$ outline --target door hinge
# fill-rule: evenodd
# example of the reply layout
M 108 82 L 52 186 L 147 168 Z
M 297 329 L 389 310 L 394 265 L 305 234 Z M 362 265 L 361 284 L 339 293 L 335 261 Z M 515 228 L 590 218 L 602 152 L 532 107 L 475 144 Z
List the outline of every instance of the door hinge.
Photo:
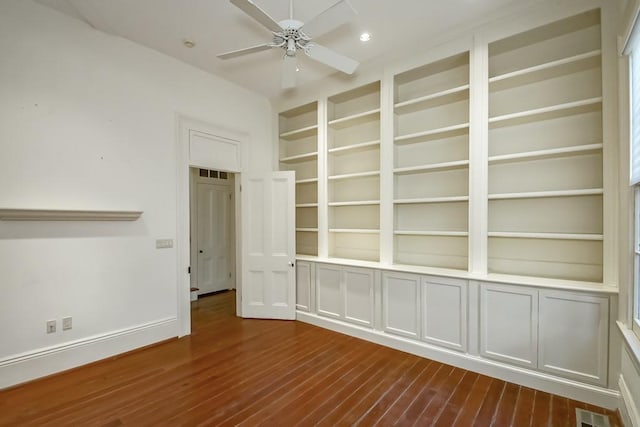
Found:
M 187 270 L 188 274 L 191 274 L 191 267 L 189 266 Z
M 229 200 L 233 199 L 232 198 L 232 196 L 230 192 L 229 194 Z
M 239 191 L 242 192 L 242 185 L 239 186 Z
M 232 276 L 232 274 L 230 271 L 229 273 L 229 278 L 233 277 Z

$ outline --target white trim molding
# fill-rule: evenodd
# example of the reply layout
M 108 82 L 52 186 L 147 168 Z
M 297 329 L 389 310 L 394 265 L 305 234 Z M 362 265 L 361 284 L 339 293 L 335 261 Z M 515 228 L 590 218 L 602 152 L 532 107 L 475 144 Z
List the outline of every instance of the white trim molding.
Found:
M 178 335 L 178 322 L 176 317 L 171 317 L 82 339 L 11 356 L 0 360 L 0 389 L 10 387 L 15 385 L 97 361 L 169 339 L 174 338 Z

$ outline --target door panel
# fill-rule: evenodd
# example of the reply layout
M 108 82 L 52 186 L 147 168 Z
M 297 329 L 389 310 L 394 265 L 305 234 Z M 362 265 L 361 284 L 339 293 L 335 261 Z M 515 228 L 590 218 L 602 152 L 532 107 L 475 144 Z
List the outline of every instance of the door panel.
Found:
M 267 175 L 252 177 L 242 175 L 242 216 L 243 254 L 242 317 L 282 319 L 295 319 L 296 300 L 295 277 L 295 181 L 293 172 L 273 172 Z
M 230 200 L 231 192 L 229 186 L 197 183 L 197 231 L 196 235 L 197 243 L 197 286 L 200 290 L 198 294 L 202 294 L 232 288 L 230 281 L 231 275 L 231 233 Z

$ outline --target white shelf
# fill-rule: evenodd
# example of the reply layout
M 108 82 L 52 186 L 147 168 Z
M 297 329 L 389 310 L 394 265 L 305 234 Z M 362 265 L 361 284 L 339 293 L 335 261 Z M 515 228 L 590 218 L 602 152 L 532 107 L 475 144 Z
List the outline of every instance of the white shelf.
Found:
M 458 169 L 468 167 L 470 161 L 466 160 L 462 160 L 458 161 L 446 162 L 440 163 L 427 165 L 408 167 L 398 168 L 394 169 L 394 174 L 413 174 L 432 171 L 441 170 L 447 170 Z
M 403 135 L 397 136 L 393 139 L 397 144 L 406 143 L 411 143 L 410 139 L 411 140 L 420 138 L 431 137 L 444 137 L 448 134 L 454 135 L 461 134 L 461 131 L 468 130 L 469 126 L 469 123 L 463 123 L 461 124 L 453 125 L 426 131 Z
M 446 197 L 418 198 L 412 199 L 398 199 L 394 200 L 394 204 L 417 204 L 440 203 L 465 202 L 469 200 L 469 196 L 448 196 Z
M 521 161 L 538 159 L 553 158 L 591 153 L 599 151 L 603 148 L 603 144 L 599 143 L 600 144 L 590 144 L 584 145 L 534 151 L 502 155 L 492 156 L 488 159 L 489 163 L 499 163 Z
M 329 126 L 336 129 L 342 129 L 351 126 L 376 120 L 379 120 L 380 108 L 375 109 L 343 117 L 337 119 L 331 120 L 328 123 Z
M 594 189 L 563 190 L 550 191 L 530 192 L 511 193 L 493 194 L 489 194 L 488 199 L 491 200 L 518 199 L 546 198 L 557 197 L 569 197 L 578 196 L 599 195 L 603 195 L 603 189 L 599 188 Z
M 285 157 L 280 159 L 280 162 L 285 163 L 299 162 L 316 159 L 318 155 L 317 151 L 315 152 L 306 153 L 292 156 Z
M 279 135 L 281 139 L 290 140 L 300 139 L 309 136 L 313 135 L 317 133 L 318 126 L 316 125 L 309 126 L 284 132 Z
M 368 172 L 363 172 L 346 174 L 329 176 L 327 180 L 340 180 L 358 178 L 377 176 L 381 175 L 380 174 L 380 171 L 366 171 Z
M 328 206 L 336 207 L 343 206 L 360 206 L 375 205 L 379 205 L 381 201 L 377 200 L 367 200 L 365 201 L 354 201 L 334 202 L 330 202 L 329 201 Z
M 93 210 L 69 210 L 47 209 L 16 209 L 0 208 L 0 220 L 11 221 L 135 221 L 142 215 L 143 211 L 115 211 Z
M 380 145 L 380 140 L 370 141 L 361 143 L 338 147 L 328 149 L 328 152 L 332 154 L 358 150 L 378 146 Z
M 315 183 L 319 182 L 318 181 L 318 178 L 310 178 L 308 179 L 304 179 L 296 180 L 295 183 L 298 184 Z
M 598 49 L 585 53 L 538 65 L 492 77 L 489 79 L 489 83 L 493 83 L 510 79 L 547 70 L 554 68 L 558 68 L 567 65 L 573 64 L 590 59 L 597 58 L 601 55 L 601 50 Z
M 334 233 L 342 233 L 361 234 L 379 234 L 379 230 L 377 229 L 356 229 L 351 228 L 347 229 L 329 229 L 329 232 Z
M 394 231 L 394 235 L 411 236 L 435 236 L 456 237 L 468 237 L 468 232 L 458 231 L 420 231 L 403 230 L 399 231 Z
M 503 123 L 514 120 L 521 119 L 531 119 L 536 116 L 550 114 L 556 117 L 560 117 L 577 108 L 591 106 L 602 103 L 602 97 L 596 97 L 583 100 L 566 103 L 535 109 L 498 116 L 489 118 L 489 123 L 492 124 Z
M 601 241 L 603 240 L 603 234 L 585 234 L 563 233 L 550 233 L 528 232 L 488 232 L 488 237 L 513 238 L 540 239 L 569 240 L 578 240 Z
M 296 232 L 318 232 L 318 228 L 296 228 Z
M 459 86 L 432 94 L 420 97 L 397 103 L 394 106 L 395 112 L 398 114 L 408 113 L 435 106 L 464 100 L 469 98 L 468 89 L 469 91 L 469 84 Z
M 311 208 L 318 207 L 318 203 L 305 203 L 301 204 L 296 204 L 295 208 Z

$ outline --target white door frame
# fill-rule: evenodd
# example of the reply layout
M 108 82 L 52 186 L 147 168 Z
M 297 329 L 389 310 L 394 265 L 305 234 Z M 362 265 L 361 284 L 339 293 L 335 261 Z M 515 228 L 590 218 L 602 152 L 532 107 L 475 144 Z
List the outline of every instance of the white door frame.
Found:
M 190 263 L 190 244 L 189 240 L 190 214 L 189 191 L 189 167 L 195 167 L 225 171 L 236 173 L 236 194 L 240 194 L 239 187 L 241 180 L 240 174 L 246 170 L 244 150 L 250 138 L 247 134 L 211 124 L 207 122 L 178 114 L 176 118 L 176 219 L 177 313 L 179 329 L 178 337 L 191 334 L 190 291 L 190 280 L 188 270 Z M 237 314 L 241 315 L 240 299 L 242 290 L 242 280 L 241 233 L 237 228 L 235 237 L 236 247 Z M 240 226 L 240 203 L 241 197 L 236 197 L 235 204 L 236 227 Z

